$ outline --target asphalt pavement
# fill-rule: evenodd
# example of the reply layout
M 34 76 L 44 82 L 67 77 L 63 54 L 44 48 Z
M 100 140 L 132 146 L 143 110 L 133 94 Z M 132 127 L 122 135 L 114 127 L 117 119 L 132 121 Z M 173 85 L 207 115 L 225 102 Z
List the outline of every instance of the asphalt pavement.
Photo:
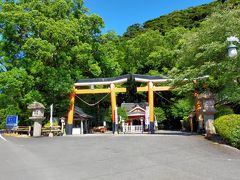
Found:
M 109 134 L 105 135 L 92 135 L 76 136 L 28 138 L 5 137 L 6 141 L 0 138 L 0 180 L 77 180 L 109 180 L 132 180 L 139 179 L 158 180 L 162 179 L 207 180 L 239 180 L 240 176 L 240 151 L 234 148 L 205 140 L 203 136 L 177 132 L 161 132 L 163 133 L 152 135 L 113 135 Z

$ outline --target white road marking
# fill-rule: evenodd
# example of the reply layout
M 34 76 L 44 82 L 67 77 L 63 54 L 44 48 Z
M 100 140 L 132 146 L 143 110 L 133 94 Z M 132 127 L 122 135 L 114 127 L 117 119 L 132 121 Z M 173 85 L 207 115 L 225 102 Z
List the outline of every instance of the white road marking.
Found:
M 0 133 L 0 138 L 3 140 L 7 142 L 7 141 Z

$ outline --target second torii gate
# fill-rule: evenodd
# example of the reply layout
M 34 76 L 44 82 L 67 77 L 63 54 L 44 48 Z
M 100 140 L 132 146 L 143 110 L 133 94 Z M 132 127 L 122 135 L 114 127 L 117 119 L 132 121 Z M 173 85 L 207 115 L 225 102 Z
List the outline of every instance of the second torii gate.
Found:
M 143 87 L 137 87 L 137 92 L 147 92 L 148 90 L 148 100 L 150 115 L 150 131 L 152 135 L 154 132 L 154 91 L 169 91 L 173 88 L 170 86 L 157 86 L 153 84 L 158 83 L 163 83 L 169 81 L 170 79 L 157 76 L 153 76 L 139 75 L 134 75 L 134 78 L 136 82 L 148 83 L 147 84 L 147 86 Z
M 115 87 L 115 84 L 119 84 L 127 82 L 127 81 L 131 76 L 137 82 L 147 83 L 148 85 L 144 87 L 137 87 L 137 92 L 147 92 L 148 90 L 148 99 L 150 114 L 150 129 L 151 133 L 154 133 L 154 91 L 167 91 L 171 90 L 172 86 L 154 86 L 154 83 L 161 83 L 169 81 L 169 79 L 157 76 L 156 76 L 133 75 L 129 74 L 127 75 L 111 78 L 106 78 L 84 79 L 78 81 L 78 82 L 74 84 L 73 91 L 70 96 L 70 106 L 68 114 L 68 119 L 66 127 L 66 131 L 68 135 L 72 135 L 73 121 L 74 110 L 75 96 L 78 94 L 97 94 L 110 93 L 111 95 L 112 118 L 112 122 L 113 132 L 117 131 L 116 126 L 115 116 L 116 106 L 116 93 L 124 93 L 126 92 L 126 88 L 119 88 Z M 86 87 L 95 86 L 97 85 L 104 85 L 109 87 L 107 88 L 94 89 L 88 88 L 82 89 L 82 87 Z

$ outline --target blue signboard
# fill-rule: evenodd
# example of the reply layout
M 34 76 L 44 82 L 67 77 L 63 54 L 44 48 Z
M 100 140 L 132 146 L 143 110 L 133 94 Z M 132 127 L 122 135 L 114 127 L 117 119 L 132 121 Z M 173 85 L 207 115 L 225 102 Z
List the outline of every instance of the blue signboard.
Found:
M 15 129 L 18 124 L 18 116 L 14 115 L 9 115 L 11 116 L 7 116 L 6 121 L 6 128 L 11 130 Z
M 18 116 L 12 115 L 11 116 L 7 116 L 6 121 L 6 125 L 17 125 L 18 123 Z

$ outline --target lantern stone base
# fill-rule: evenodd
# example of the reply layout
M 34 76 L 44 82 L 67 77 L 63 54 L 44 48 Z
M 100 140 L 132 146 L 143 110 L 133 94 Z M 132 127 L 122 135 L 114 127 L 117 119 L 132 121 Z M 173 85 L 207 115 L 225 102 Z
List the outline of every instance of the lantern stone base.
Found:
M 208 119 L 206 123 L 205 122 L 205 127 L 206 135 L 207 137 L 211 137 L 211 136 L 216 134 L 216 132 L 215 128 L 213 124 L 214 124 L 214 120 L 212 119 Z
M 40 119 L 39 118 L 31 117 L 29 118 L 34 121 L 33 133 L 33 137 L 37 137 L 41 136 L 42 121 L 45 119 L 44 117 Z

